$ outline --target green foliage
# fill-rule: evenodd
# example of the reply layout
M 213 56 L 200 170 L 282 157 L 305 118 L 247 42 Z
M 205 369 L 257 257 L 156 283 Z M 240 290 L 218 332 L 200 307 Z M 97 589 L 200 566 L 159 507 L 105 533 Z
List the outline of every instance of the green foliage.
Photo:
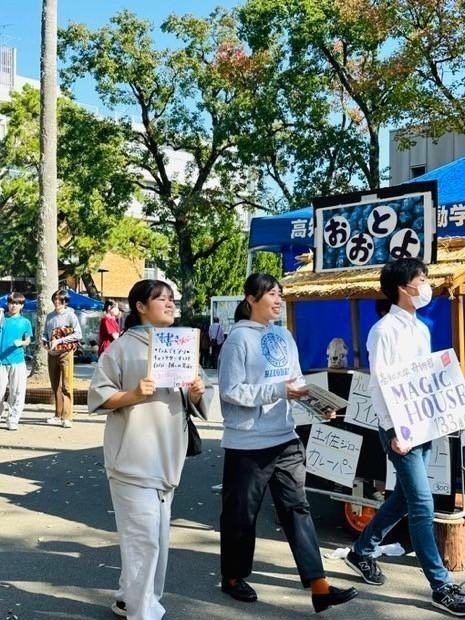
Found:
M 166 248 L 166 238 L 152 231 L 145 224 L 124 216 L 133 197 L 138 176 L 130 170 L 124 154 L 125 134 L 117 124 L 105 119 L 98 119 L 69 100 L 61 98 L 58 107 L 59 134 L 57 151 L 59 186 L 57 199 L 58 209 L 58 254 L 62 263 L 69 266 L 70 274 L 80 274 L 97 266 L 107 251 L 119 252 L 128 257 L 151 255 Z M 0 111 L 8 117 L 8 132 L 4 140 L 0 142 L 0 159 L 4 171 L 0 180 L 0 228 L 3 232 L 0 247 L 1 272 L 16 275 L 31 275 L 35 272 L 37 256 L 36 226 L 39 204 L 38 172 L 39 158 L 39 91 L 27 86 L 19 93 L 13 93 L 11 101 L 1 105 Z
M 210 20 L 187 16 L 183 18 L 170 17 L 162 28 L 178 38 L 182 46 L 174 50 L 154 50 L 151 24 L 124 10 L 112 18 L 108 26 L 92 31 L 83 25 L 73 24 L 60 35 L 60 54 L 65 64 L 62 75 L 66 87 L 88 73 L 94 78 L 97 90 L 107 107 L 129 106 L 133 115 L 138 114 L 141 123 L 125 123 L 126 154 L 134 169 L 143 171 L 144 177 L 139 182 L 146 195 L 146 213 L 153 218 L 156 229 L 164 234 L 171 232 L 172 257 L 166 257 L 167 275 L 180 284 L 182 292 L 182 313 L 187 318 L 193 315 L 195 295 L 195 275 L 197 263 L 215 254 L 239 226 L 235 213 L 239 207 L 246 209 L 254 205 L 249 174 L 244 168 L 238 154 L 238 145 L 243 133 L 234 120 L 234 113 L 245 90 L 239 79 L 233 83 L 218 69 L 216 56 L 218 49 L 236 39 L 233 18 L 219 9 Z M 174 174 L 169 164 L 178 152 L 184 155 L 183 169 Z
M 285 108 L 294 112 L 295 120 L 293 149 L 299 168 L 301 182 L 298 191 L 302 193 L 304 182 L 310 180 L 324 194 L 332 193 L 336 190 L 348 191 L 353 182 L 375 188 L 380 185 L 379 157 L 379 130 L 398 117 L 404 109 L 404 100 L 411 87 L 411 67 L 399 66 L 396 59 L 385 52 L 392 35 L 393 17 L 387 3 L 349 0 L 294 0 L 284 3 L 280 0 L 249 0 L 240 12 L 244 35 L 253 49 L 276 49 L 282 66 Z M 316 175 L 324 178 L 318 187 Z M 321 106 L 318 118 L 317 102 Z

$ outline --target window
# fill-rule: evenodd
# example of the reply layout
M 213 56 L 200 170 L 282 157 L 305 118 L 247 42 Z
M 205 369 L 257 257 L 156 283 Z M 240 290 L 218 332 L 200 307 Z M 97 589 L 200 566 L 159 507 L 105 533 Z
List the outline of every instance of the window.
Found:
M 411 178 L 415 178 L 424 174 L 425 174 L 426 170 L 426 166 L 424 165 L 420 165 L 416 166 L 412 166 L 411 169 Z

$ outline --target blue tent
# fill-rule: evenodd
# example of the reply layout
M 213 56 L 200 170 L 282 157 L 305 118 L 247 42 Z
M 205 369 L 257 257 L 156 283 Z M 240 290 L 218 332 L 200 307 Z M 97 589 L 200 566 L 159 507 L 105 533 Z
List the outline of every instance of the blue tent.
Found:
M 67 289 L 67 293 L 69 297 L 69 306 L 76 310 L 102 310 L 104 305 L 102 301 L 90 298 L 89 297 L 78 293 L 71 289 Z M 37 310 L 37 300 L 26 299 L 24 306 L 24 309 L 32 312 Z M 0 296 L 0 307 L 7 309 L 7 304 L 8 294 Z
M 253 217 L 251 221 L 248 246 L 250 251 L 261 250 L 282 253 L 284 271 L 293 271 L 297 266 L 295 256 L 309 251 L 313 245 L 313 208 L 309 206 L 301 209 L 287 212 L 272 216 Z
M 422 175 L 408 181 L 409 183 L 436 180 L 438 184 L 438 210 L 437 233 L 439 237 L 452 236 L 465 236 L 465 156 L 428 172 Z
M 302 368 L 306 371 L 327 366 L 326 347 L 332 337 L 338 336 L 350 343 L 352 337 L 350 301 L 346 300 L 300 300 L 293 303 L 295 336 L 297 341 Z M 258 217 L 252 218 L 249 239 L 249 251 L 258 249 L 275 252 L 280 252 L 283 256 L 284 271 L 293 271 L 298 267 L 295 256 L 306 252 L 313 247 L 313 207 L 307 207 L 302 209 L 273 216 Z M 438 236 L 458 236 L 465 237 L 465 157 L 408 181 L 409 183 L 434 180 L 438 181 Z M 430 306 L 419 313 L 431 329 L 434 350 L 450 347 L 452 339 L 449 300 L 443 297 L 434 298 Z M 360 333 L 361 346 L 360 357 L 362 367 L 367 367 L 367 357 L 363 345 L 370 327 L 377 319 L 374 300 L 367 299 L 359 301 Z M 349 365 L 353 364 L 352 351 L 349 355 Z
M 68 289 L 67 293 L 69 297 L 69 301 L 68 305 L 72 308 L 76 310 L 103 310 L 104 303 L 101 301 L 78 293 L 72 289 Z

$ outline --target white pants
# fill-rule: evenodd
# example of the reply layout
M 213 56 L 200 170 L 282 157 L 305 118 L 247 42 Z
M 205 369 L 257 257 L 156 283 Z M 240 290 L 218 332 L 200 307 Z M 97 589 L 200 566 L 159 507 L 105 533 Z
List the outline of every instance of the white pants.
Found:
M 166 611 L 159 601 L 163 594 L 168 558 L 170 521 L 173 492 L 164 493 L 150 488 L 144 488 L 109 479 L 110 489 L 119 537 L 122 567 L 116 600 L 123 600 L 126 604 L 129 620 L 160 620 Z
M 27 371 L 26 362 L 8 365 L 0 365 L 0 416 L 3 412 L 3 404 L 5 393 L 8 386 L 9 390 L 9 395 L 8 399 L 9 409 L 9 421 L 17 424 L 22 414 L 24 407 L 26 391 L 27 375 Z

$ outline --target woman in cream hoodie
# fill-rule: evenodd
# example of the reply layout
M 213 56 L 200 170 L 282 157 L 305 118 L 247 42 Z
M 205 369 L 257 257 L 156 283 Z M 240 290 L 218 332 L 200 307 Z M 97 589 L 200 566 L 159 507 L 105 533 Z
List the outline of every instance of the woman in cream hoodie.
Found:
M 210 389 L 206 395 L 204 382 L 198 377 L 186 391 L 158 387 L 147 374 L 149 330 L 154 327 L 167 327 L 173 324 L 175 308 L 173 291 L 165 282 L 154 280 L 143 280 L 135 283 L 128 296 L 130 313 L 126 321 L 126 331 L 101 357 L 90 386 L 88 398 L 89 412 L 108 413 L 104 437 L 104 456 L 119 537 L 122 567 L 118 591 L 112 609 L 115 614 L 133 620 L 159 620 L 166 613 L 160 602 L 163 591 L 167 564 L 170 516 L 173 493 L 179 483 L 187 449 L 187 433 L 186 410 L 194 415 L 206 418 L 207 402 L 211 397 Z

